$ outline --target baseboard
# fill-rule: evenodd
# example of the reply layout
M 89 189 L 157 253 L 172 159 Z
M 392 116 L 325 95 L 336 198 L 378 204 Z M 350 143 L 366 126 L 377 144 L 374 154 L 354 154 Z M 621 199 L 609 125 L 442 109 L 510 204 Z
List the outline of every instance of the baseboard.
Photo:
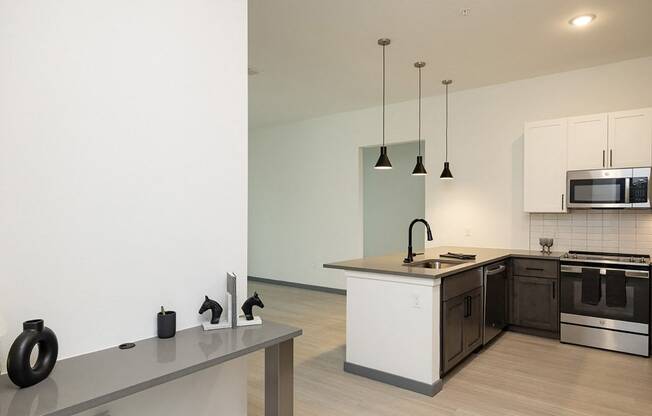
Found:
M 317 291 L 342 295 L 346 295 L 346 290 L 321 286 L 305 284 L 273 279 L 264 278 L 252 276 L 248 276 L 249 281 L 265 283 L 298 288 Z
M 425 383 L 411 379 L 362 366 L 344 361 L 344 371 L 353 374 L 391 385 L 408 390 L 429 396 L 433 396 L 442 390 L 443 384 L 441 378 L 432 384 Z
M 542 337 L 559 340 L 560 338 L 560 332 L 549 331 L 531 328 L 523 327 L 515 325 L 509 325 L 505 330 L 524 334 Z

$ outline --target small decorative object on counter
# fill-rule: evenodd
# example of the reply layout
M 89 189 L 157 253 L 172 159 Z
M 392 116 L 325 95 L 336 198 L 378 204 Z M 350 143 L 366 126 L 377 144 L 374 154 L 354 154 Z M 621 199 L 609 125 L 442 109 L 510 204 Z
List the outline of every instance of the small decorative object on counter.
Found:
M 58 341 L 54 332 L 50 329 L 44 326 L 44 322 L 41 318 L 23 322 L 23 331 L 16 339 L 10 348 L 7 361 L 7 370 L 9 378 L 17 386 L 22 388 L 31 386 L 38 383 L 47 378 L 55 366 L 58 354 Z M 31 354 L 36 345 L 38 345 L 38 355 L 34 365 L 30 363 Z
M 539 243 L 542 247 L 541 253 L 550 254 L 551 252 L 551 247 L 552 247 L 554 243 L 554 239 L 552 238 L 539 238 Z
M 199 310 L 199 314 L 203 314 L 206 311 L 210 309 L 212 314 L 210 323 L 214 325 L 218 324 L 220 320 L 220 317 L 223 311 L 223 309 L 219 303 L 211 299 L 207 296 L 205 296 L 205 300 Z
M 235 274 L 227 273 L 226 286 L 227 291 L 225 303 L 226 311 L 225 319 L 220 320 L 220 316 L 224 310 L 219 303 L 210 299 L 206 296 L 199 313 L 201 314 L 210 308 L 212 312 L 211 322 L 202 322 L 203 329 L 206 331 L 233 328 L 238 327 L 238 319 L 236 303 L 237 296 L 236 292 L 236 278 Z
M 257 306 L 264 309 L 264 305 L 257 292 L 254 292 L 254 295 L 248 298 L 244 303 L 242 307 L 242 311 L 244 312 L 244 319 L 238 319 L 238 326 L 258 325 L 263 323 L 261 317 L 254 317 L 252 310 L 254 306 Z
M 162 305 L 161 310 L 157 315 L 157 331 L 158 337 L 163 339 L 170 338 L 174 337 L 176 333 L 176 315 L 175 311 L 166 311 Z
M 234 328 L 238 327 L 237 295 L 237 277 L 235 273 L 227 273 L 227 318 L 231 325 L 230 327 Z

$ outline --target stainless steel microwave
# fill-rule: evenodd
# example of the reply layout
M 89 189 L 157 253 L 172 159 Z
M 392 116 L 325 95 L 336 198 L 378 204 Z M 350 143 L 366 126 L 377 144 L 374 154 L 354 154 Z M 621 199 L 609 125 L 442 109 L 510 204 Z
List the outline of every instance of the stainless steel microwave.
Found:
M 650 208 L 650 179 L 652 168 L 607 169 L 572 171 L 567 171 L 567 190 L 568 208 Z

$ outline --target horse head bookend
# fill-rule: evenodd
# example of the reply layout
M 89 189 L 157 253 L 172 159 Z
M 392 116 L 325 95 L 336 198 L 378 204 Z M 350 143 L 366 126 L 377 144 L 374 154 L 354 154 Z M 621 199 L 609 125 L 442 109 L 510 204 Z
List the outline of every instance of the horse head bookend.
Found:
M 262 325 L 262 318 L 259 316 L 254 316 L 252 310 L 254 306 L 257 306 L 264 309 L 264 305 L 257 292 L 255 292 L 253 296 L 249 297 L 243 304 L 241 308 L 244 313 L 244 318 L 241 314 L 237 320 L 237 326 L 241 326 Z
M 219 324 L 220 319 L 223 309 L 219 303 L 205 296 L 205 299 L 201 306 L 199 310 L 199 314 L 202 314 L 206 311 L 210 309 L 212 314 L 210 323 L 213 325 Z
M 237 296 L 237 292 L 236 275 L 232 273 L 227 273 L 226 282 L 225 306 L 224 308 L 217 302 L 206 296 L 205 297 L 198 314 L 201 314 L 210 309 L 212 313 L 210 322 L 202 322 L 203 329 L 206 331 L 233 328 L 238 327 L 238 318 L 236 302 Z M 223 312 L 226 312 L 224 317 L 220 319 Z

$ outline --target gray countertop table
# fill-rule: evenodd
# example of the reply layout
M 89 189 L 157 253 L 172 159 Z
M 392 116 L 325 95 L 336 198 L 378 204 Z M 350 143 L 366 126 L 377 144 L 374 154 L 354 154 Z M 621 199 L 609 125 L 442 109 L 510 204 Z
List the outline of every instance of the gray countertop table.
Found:
M 59 361 L 51 375 L 41 383 L 20 390 L 10 382 L 7 375 L 0 376 L 0 416 L 57 416 L 72 415 L 84 411 L 248 354 L 265 348 L 265 416 L 291 416 L 293 412 L 293 340 L 302 334 L 302 329 L 267 321 L 262 325 L 210 331 L 204 331 L 201 326 L 179 331 L 174 338 L 166 339 L 152 338 L 136 342 L 136 347 L 128 350 L 121 350 L 115 347 Z M 30 413 L 33 405 L 38 400 L 37 413 Z

